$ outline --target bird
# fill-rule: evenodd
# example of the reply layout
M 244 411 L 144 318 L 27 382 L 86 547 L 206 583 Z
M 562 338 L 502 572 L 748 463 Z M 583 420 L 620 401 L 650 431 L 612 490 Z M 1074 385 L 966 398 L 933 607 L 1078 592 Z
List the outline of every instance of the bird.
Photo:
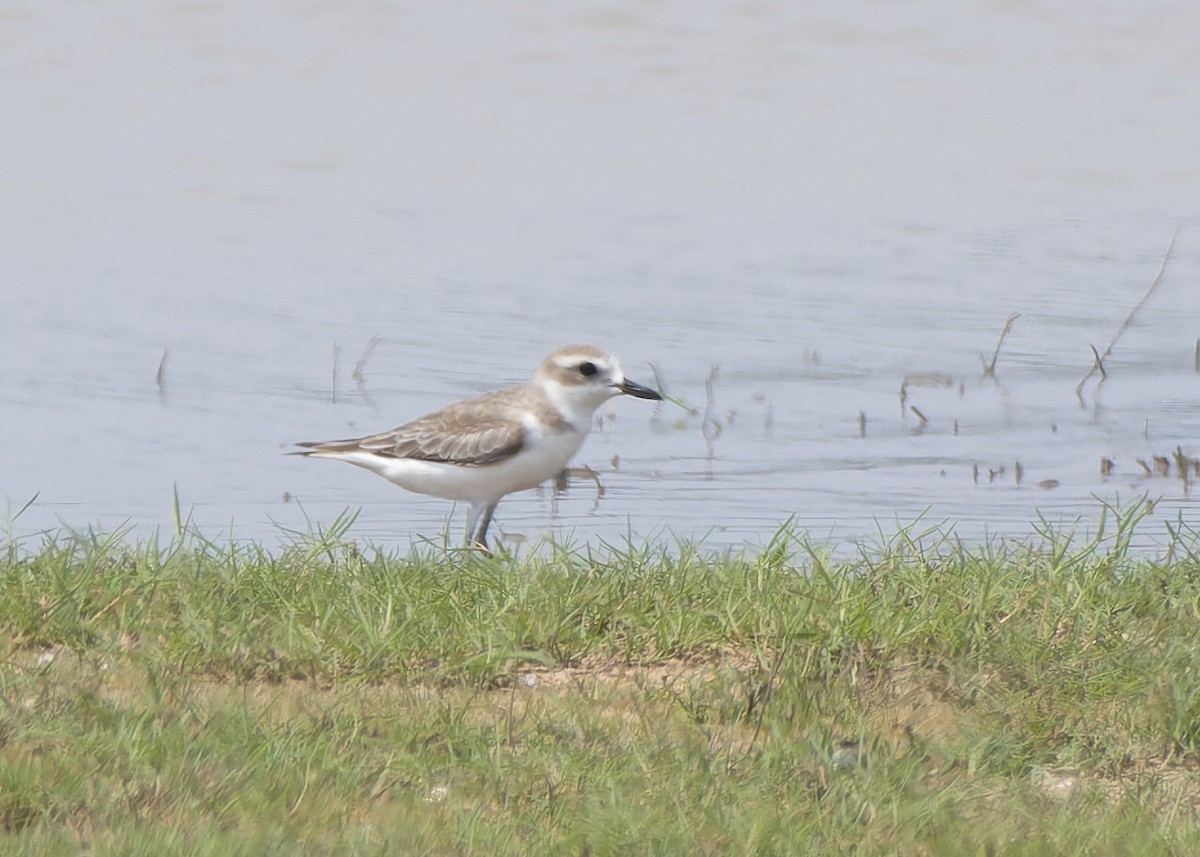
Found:
M 587 344 L 559 347 L 542 360 L 530 381 L 457 402 L 388 431 L 350 439 L 298 443 L 294 455 L 343 461 L 364 468 L 409 491 L 470 504 L 465 543 L 490 554 L 486 535 L 498 504 L 505 495 L 532 488 L 563 473 L 591 430 L 596 409 L 617 395 L 661 401 L 661 393 L 626 377 L 617 359 L 606 350 Z

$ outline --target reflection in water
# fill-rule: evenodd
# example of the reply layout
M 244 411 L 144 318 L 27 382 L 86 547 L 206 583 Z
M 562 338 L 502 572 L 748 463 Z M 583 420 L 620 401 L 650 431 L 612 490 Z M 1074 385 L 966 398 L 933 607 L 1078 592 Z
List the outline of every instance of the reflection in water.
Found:
M 606 489 L 598 507 L 590 480 L 558 498 L 533 491 L 507 501 L 495 525 L 511 536 L 595 539 L 703 537 L 715 545 L 763 542 L 789 517 L 814 538 L 861 539 L 909 520 L 946 521 L 960 536 L 1027 535 L 1034 520 L 1094 519 L 1101 503 L 1162 496 L 1155 518 L 1195 524 L 1191 463 L 1200 452 L 1197 210 L 1200 58 L 1191 39 L 1200 10 L 1162 0 L 1133 14 L 1120 4 L 881 7 L 767 3 L 748 8 L 622 2 L 602 9 L 549 4 L 414 5 L 150 4 L 128 0 L 53 17 L 32 3 L 5 13 L 0 93 L 22 130 L 0 138 L 5 313 L 0 320 L 0 490 L 12 514 L 38 495 L 11 528 L 25 538 L 58 524 L 170 528 L 174 493 L 202 531 L 266 541 L 361 506 L 352 535 L 400 547 L 448 528 L 443 505 L 307 467 L 280 455 L 297 438 L 385 429 L 453 400 L 521 379 L 530 360 L 567 341 L 603 341 L 626 358 L 635 377 L 653 367 L 676 399 L 649 418 L 619 405 L 605 411 L 581 458 Z

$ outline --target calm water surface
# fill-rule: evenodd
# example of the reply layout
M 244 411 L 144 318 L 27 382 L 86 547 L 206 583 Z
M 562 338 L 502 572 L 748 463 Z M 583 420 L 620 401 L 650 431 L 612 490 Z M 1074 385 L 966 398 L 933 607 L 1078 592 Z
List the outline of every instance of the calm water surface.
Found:
M 653 363 L 670 392 L 698 410 L 617 401 L 579 458 L 601 474 L 605 495 L 580 482 L 562 499 L 528 491 L 501 504 L 496 523 L 504 533 L 590 541 L 704 536 L 713 545 L 761 544 L 789 517 L 818 541 L 867 539 L 923 515 L 965 536 L 1028 535 L 1039 514 L 1055 522 L 1093 521 L 1100 503 L 1161 496 L 1154 523 L 1200 524 L 1197 501 L 1174 474 L 1146 476 L 1138 458 L 1200 453 L 1200 88 L 1200 7 L 1186 2 L 803 3 L 352 3 L 118 2 L 65 6 L 0 2 L 0 101 L 10 122 L 0 141 L 0 491 L 13 534 L 34 544 L 43 530 L 130 525 L 140 534 L 171 528 L 173 495 L 204 534 L 268 543 L 361 507 L 352 536 L 395 548 L 463 526 L 446 502 L 407 494 L 362 471 L 282 456 L 292 442 L 384 430 L 454 399 L 522 380 L 548 349 L 579 340 L 611 347 L 634 379 L 651 380 Z M 1175 227 L 1181 228 L 1165 275 L 1079 401 L 1074 388 L 1154 281 Z M 980 371 L 1011 313 L 1019 313 L 990 378 Z M 351 374 L 375 336 L 359 385 Z

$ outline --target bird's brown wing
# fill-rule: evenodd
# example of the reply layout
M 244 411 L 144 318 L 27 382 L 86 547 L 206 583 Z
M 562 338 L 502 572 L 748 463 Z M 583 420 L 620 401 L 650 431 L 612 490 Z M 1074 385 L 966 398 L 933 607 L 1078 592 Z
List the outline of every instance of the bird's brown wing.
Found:
M 333 441 L 300 443 L 306 450 L 303 454 L 366 452 L 389 457 L 406 458 L 466 465 L 483 465 L 495 463 L 516 454 L 524 447 L 527 431 L 520 421 L 509 416 L 487 416 L 497 410 L 489 405 L 502 405 L 509 391 L 499 391 L 476 399 L 455 404 L 386 432 L 359 438 Z

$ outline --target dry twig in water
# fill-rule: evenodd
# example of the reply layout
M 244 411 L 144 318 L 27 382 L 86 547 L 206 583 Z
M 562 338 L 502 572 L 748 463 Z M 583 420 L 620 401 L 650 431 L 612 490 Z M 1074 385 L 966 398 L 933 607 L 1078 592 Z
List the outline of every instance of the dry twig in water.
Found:
M 951 388 L 953 384 L 953 379 L 945 374 L 929 372 L 931 373 L 917 373 L 905 376 L 902 380 L 898 394 L 902 418 L 907 413 L 906 406 L 909 388 Z
M 711 370 L 705 382 L 706 403 L 701 423 L 701 428 L 707 449 L 707 470 L 710 479 L 715 440 L 721 431 L 721 423 L 712 416 L 715 403 L 714 392 L 714 384 L 719 374 L 719 365 L 714 365 Z
M 1092 351 L 1094 356 L 1093 372 L 1098 372 L 1100 376 L 1100 382 L 1102 383 L 1107 377 L 1107 371 L 1103 364 L 1103 359 L 1094 345 L 1089 345 Z
M 168 357 L 168 351 L 165 347 L 160 362 L 158 366 L 155 378 L 159 393 L 161 399 L 165 399 L 166 395 L 165 378 L 165 369 Z
M 1118 340 L 1130 326 L 1135 316 L 1148 301 L 1161 282 L 1173 253 L 1174 246 L 1181 227 L 1177 226 L 1173 233 L 1159 270 L 1146 293 L 1130 312 L 1118 329 L 1102 354 L 1095 354 L 1096 348 L 1092 346 L 1095 357 L 1093 365 L 1075 388 L 1075 394 L 1080 403 L 1083 404 L 1083 388 L 1088 380 L 1099 372 L 1101 376 L 1098 386 L 1106 379 L 1107 374 L 1103 366 L 1103 361 L 1108 358 Z
M 1193 459 L 1183 453 L 1181 446 L 1177 446 L 1173 454 L 1173 457 L 1176 464 L 1176 474 L 1182 483 L 1183 495 L 1188 496 L 1190 492 L 1190 484 L 1191 466 Z
M 351 374 L 352 379 L 356 382 L 360 394 L 363 390 L 365 379 L 364 371 L 366 364 L 374 350 L 383 339 L 378 336 L 373 336 L 368 342 L 361 356 L 357 362 Z
M 554 480 L 553 492 L 556 497 L 567 492 L 571 478 L 592 480 L 596 489 L 592 511 L 598 509 L 601 498 L 605 495 L 605 488 L 599 477 L 599 473 L 587 465 L 565 468 Z
M 1010 315 L 1000 335 L 995 349 L 990 362 L 985 359 L 983 354 L 980 354 L 980 359 L 983 366 L 983 372 L 982 377 L 986 378 L 990 377 L 996 379 L 995 369 L 1005 339 L 1022 313 L 1017 312 Z

